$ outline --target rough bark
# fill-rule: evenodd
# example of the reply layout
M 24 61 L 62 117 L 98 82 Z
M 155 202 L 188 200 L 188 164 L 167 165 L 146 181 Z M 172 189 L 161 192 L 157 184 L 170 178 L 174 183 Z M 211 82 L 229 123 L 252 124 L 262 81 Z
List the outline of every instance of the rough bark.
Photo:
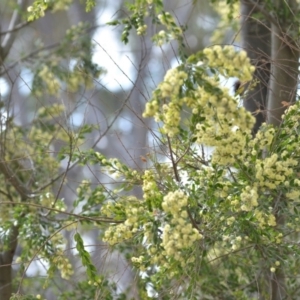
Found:
M 17 227 L 12 227 L 11 229 L 11 233 L 9 237 L 9 241 L 8 245 L 4 245 L 6 246 L 5 250 L 0 253 L 0 299 L 3 300 L 9 300 L 11 296 L 12 290 L 12 268 L 11 266 L 16 248 L 17 247 L 18 229 Z
M 269 21 L 262 17 L 258 18 L 260 11 L 258 7 L 263 1 L 260 0 L 255 2 L 246 0 L 241 0 L 241 6 L 242 26 L 241 30 L 242 38 L 242 46 L 250 58 L 252 63 L 256 67 L 253 80 L 256 84 L 246 92 L 243 101 L 244 107 L 255 116 L 256 120 L 253 130 L 254 136 L 262 123 L 266 121 L 266 110 L 267 102 L 268 84 L 270 76 L 270 48 L 271 34 Z
M 15 40 L 16 36 L 18 33 L 18 28 L 23 26 L 20 26 L 21 16 L 20 11 L 25 11 L 28 4 L 28 0 L 18 0 L 17 3 L 17 9 L 15 9 L 12 15 L 8 28 L 7 32 L 4 36 L 3 40 L 1 41 L 0 52 L 0 63 L 2 64 L 6 58 Z
M 282 26 L 282 24 L 278 24 L 272 24 L 272 63 L 268 104 L 268 123 L 274 124 L 276 126 L 280 126 L 282 115 L 289 104 L 295 102 L 295 100 L 297 89 L 298 69 L 299 65 L 298 61 L 299 57 L 299 52 L 293 40 L 289 37 L 285 31 L 286 26 Z
M 299 50 L 296 45 L 294 38 L 298 30 L 297 27 L 293 28 L 292 20 L 293 20 L 297 5 L 296 1 L 292 0 L 286 2 L 286 7 L 285 14 L 278 18 L 277 22 L 272 22 L 272 32 L 271 55 L 272 65 L 271 70 L 270 85 L 268 97 L 268 101 L 267 122 L 276 126 L 280 126 L 282 120 L 282 116 L 285 110 L 288 106 L 296 101 L 299 69 Z M 287 293 L 285 283 L 285 275 L 282 269 L 278 269 L 274 275 L 269 273 L 270 291 L 270 299 L 275 300 L 286 299 Z M 277 226 L 283 226 L 285 222 L 284 218 L 280 215 L 280 211 L 275 211 Z M 277 11 L 282 10 L 282 1 L 274 0 L 274 6 Z M 285 201 L 285 199 L 280 199 L 280 201 Z
M 292 0 L 283 2 L 279 0 L 273 0 L 272 7 L 276 12 L 276 20 L 273 16 L 265 7 L 265 1 L 241 0 L 241 9 L 243 18 L 242 29 L 243 47 L 244 47 L 256 68 L 254 76 L 254 80 L 259 82 L 254 88 L 249 90 L 244 100 L 244 105 L 247 110 L 251 111 L 256 118 L 256 122 L 253 131 L 254 136 L 262 123 L 266 122 L 275 126 L 280 126 L 283 113 L 288 106 L 295 101 L 296 97 L 299 61 L 299 52 L 293 39 L 293 29 L 295 34 L 298 30 L 293 27 L 292 21 L 296 10 L 296 1 Z M 287 295 L 285 283 L 285 276 L 282 269 L 278 269 L 275 274 L 271 273 L 267 266 L 262 272 L 260 279 L 260 284 L 259 299 L 269 299 L 274 300 L 285 299 Z M 277 222 L 277 226 L 283 226 L 285 221 L 280 215 L 280 211 L 275 211 Z
M 244 105 L 247 110 L 251 111 L 256 118 L 256 122 L 253 131 L 254 136 L 262 123 L 266 121 L 275 126 L 280 126 L 283 114 L 288 105 L 294 102 L 296 98 L 299 61 L 299 50 L 293 40 L 293 30 L 292 21 L 294 17 L 293 15 L 296 10 L 296 2 L 291 0 L 284 3 L 278 0 L 274 0 L 272 4 L 275 11 L 285 12 L 284 16 L 282 12 L 277 19 L 273 18 L 264 5 L 264 1 L 241 0 L 241 9 L 243 18 L 242 29 L 243 46 L 256 67 L 254 78 L 258 83 L 254 88 L 249 90 L 244 100 Z M 282 269 L 278 269 L 275 274 L 271 273 L 267 267 L 262 272 L 260 280 L 260 292 L 259 299 L 268 299 L 275 300 L 284 299 L 287 295 L 285 283 L 285 276 Z M 280 212 L 276 211 L 277 224 L 280 226 L 284 225 L 284 219 L 280 216 Z M 283 4 L 289 9 L 283 10 Z

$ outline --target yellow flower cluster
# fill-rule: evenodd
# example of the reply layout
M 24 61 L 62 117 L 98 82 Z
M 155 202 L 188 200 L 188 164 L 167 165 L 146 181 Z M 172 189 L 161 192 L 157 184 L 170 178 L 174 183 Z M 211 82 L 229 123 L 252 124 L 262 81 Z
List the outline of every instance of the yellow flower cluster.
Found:
M 255 176 L 258 181 L 260 187 L 274 190 L 281 184 L 285 184 L 286 181 L 289 186 L 288 178 L 293 174 L 293 167 L 298 164 L 297 160 L 290 158 L 284 160 L 280 160 L 277 154 L 273 153 L 270 157 L 266 157 L 266 158 L 262 160 L 260 159 L 256 159 L 255 166 L 256 173 Z
M 115 245 L 116 244 L 124 241 L 128 239 L 132 238 L 133 234 L 132 229 L 133 228 L 129 227 L 122 223 L 115 226 L 111 226 L 105 231 L 104 236 L 102 240 L 105 242 L 106 242 L 111 245 Z
M 142 271 L 144 271 L 146 269 L 144 265 L 145 265 L 144 259 L 145 260 L 144 256 L 140 256 L 138 257 L 132 257 L 131 259 L 132 263 Z
M 243 238 L 241 236 L 237 236 L 237 237 L 231 239 L 230 242 L 232 246 L 231 247 L 231 248 L 233 251 L 238 250 L 241 246 Z M 224 238 L 223 236 L 223 240 L 225 240 Z
M 286 197 L 291 200 L 298 201 L 300 200 L 300 190 L 298 189 L 292 189 L 290 192 L 286 193 Z
M 193 114 L 203 117 L 205 121 L 197 125 L 195 134 L 198 142 L 204 144 L 216 147 L 213 158 L 213 162 L 226 164 L 234 162 L 237 156 L 241 153 L 245 146 L 246 137 L 245 133 L 250 135 L 250 132 L 255 120 L 253 116 L 242 107 L 238 107 L 238 103 L 230 94 L 228 89 L 220 86 L 219 82 L 213 78 L 202 75 L 207 84 L 198 87 L 197 91 L 190 91 L 190 96 L 180 95 L 181 88 L 188 77 L 187 73 L 178 69 L 180 68 L 175 68 L 168 71 L 163 81 L 154 93 L 153 99 L 147 103 L 143 117 L 154 117 L 156 122 L 163 121 L 162 133 L 172 137 L 179 132 L 180 116 L 183 104 L 191 108 Z M 225 76 L 237 76 L 241 80 L 249 81 L 255 68 L 250 63 L 245 51 L 236 52 L 233 46 L 227 46 L 223 48 L 216 46 L 203 50 L 206 57 L 205 63 L 211 68 L 218 69 L 219 73 Z M 233 67 L 232 62 L 236 63 L 238 67 Z
M 37 1 L 33 6 L 29 6 L 27 9 L 28 12 L 32 14 L 28 19 L 30 20 L 40 18 L 38 17 L 43 17 L 45 14 L 46 9 L 49 7 L 49 1 L 43 0 L 45 1 L 41 2 Z M 54 1 L 51 6 L 52 11 L 54 12 L 62 10 L 67 10 L 70 5 L 72 2 L 72 0 L 61 0 L 57 1 Z
M 55 137 L 52 133 L 43 130 L 38 127 L 32 126 L 30 130 L 25 137 L 20 128 L 16 127 L 11 127 L 9 131 L 6 134 L 6 138 L 9 142 L 6 147 L 5 158 L 8 161 L 18 161 L 22 166 L 22 164 L 26 165 L 27 170 L 29 171 L 34 169 L 37 176 L 44 176 L 44 180 L 47 181 L 49 177 L 55 176 L 59 169 L 60 164 L 59 162 L 49 149 Z M 20 167 L 16 169 L 16 172 L 19 172 Z
M 31 21 L 37 19 L 41 17 L 44 17 L 46 9 L 48 8 L 48 6 L 45 1 L 45 3 L 42 4 L 38 3 L 34 3 L 34 5 L 27 8 L 27 10 L 30 14 L 28 18 L 28 21 Z
M 178 133 L 179 129 L 178 127 L 180 122 L 180 114 L 182 106 L 184 101 L 179 95 L 180 89 L 187 78 L 187 74 L 177 68 L 169 70 L 165 76 L 164 80 L 158 87 L 151 102 L 147 103 L 143 117 L 154 117 L 157 122 L 163 121 L 164 123 L 162 130 L 163 132 L 171 137 Z M 168 104 L 166 104 L 166 100 L 170 100 Z M 160 111 L 160 107 L 163 109 Z
M 60 115 L 64 112 L 65 112 L 65 107 L 63 104 L 55 103 L 50 106 L 42 106 L 42 107 L 38 109 L 37 114 L 39 118 L 43 118 L 43 120 L 52 120 Z
M 273 141 L 275 132 L 275 130 L 273 127 L 267 128 L 264 127 L 267 125 L 263 124 L 261 128 L 262 129 L 258 131 L 254 139 L 251 141 L 250 146 L 258 145 L 261 150 L 264 150 L 266 146 L 270 146 Z
M 145 35 L 147 31 L 147 25 L 145 24 L 141 25 L 137 28 L 137 35 Z
M 242 107 L 238 107 L 236 100 L 230 96 L 227 88 L 220 88 L 220 93 L 214 95 L 203 87 L 199 87 L 195 95 L 196 100 L 192 103 L 186 102 L 193 110 L 196 109 L 197 114 L 205 118 L 205 122 L 197 123 L 195 135 L 198 143 L 216 147 L 212 157 L 212 162 L 224 165 L 232 163 L 236 161 L 236 157 L 243 159 L 244 152 L 247 136 L 251 135 L 251 130 L 255 120 L 252 115 Z M 208 78 L 206 80 L 212 84 L 210 85 L 217 87 L 217 83 Z
M 183 32 L 182 33 L 182 29 L 178 26 L 177 26 L 173 16 L 168 12 L 164 12 L 164 13 L 158 15 L 158 18 L 162 25 L 166 26 L 167 31 L 170 32 L 170 35 L 172 39 L 177 39 L 181 37 Z
M 74 73 L 70 73 L 67 79 L 68 89 L 69 92 L 76 92 L 79 88 L 83 78 L 82 74 L 77 74 L 80 72 L 72 72 Z
M 250 81 L 252 78 L 252 74 L 256 68 L 250 64 L 250 60 L 247 56 L 247 54 L 244 50 L 237 52 L 233 46 L 229 45 L 222 48 L 221 46 L 217 45 L 209 48 L 204 49 L 203 53 L 205 54 L 208 61 L 208 65 L 213 68 L 216 68 L 223 76 L 227 77 L 238 77 L 242 81 Z
M 247 186 L 242 192 L 240 196 L 241 200 L 241 210 L 244 211 L 252 211 L 254 207 L 258 206 L 258 201 L 257 203 L 258 197 L 257 189 L 258 188 L 254 187 Z
M 202 239 L 202 236 L 197 229 L 193 228 L 188 217 L 187 208 L 188 203 L 188 199 L 186 195 L 181 191 L 176 191 L 174 192 L 170 192 L 164 197 L 162 205 L 163 210 L 167 213 L 171 214 L 171 222 L 166 224 L 163 229 L 163 237 L 161 246 L 165 249 L 162 253 L 166 256 L 172 258 L 180 262 L 184 265 L 185 263 L 185 258 L 182 256 L 181 251 L 187 248 L 192 247 L 195 241 Z
M 175 69 L 170 69 L 166 74 L 164 78 L 164 80 L 159 86 L 160 91 L 161 89 L 161 96 L 164 98 L 173 96 L 177 96 L 181 87 L 183 84 L 185 79 L 187 79 L 187 74 L 183 71 L 181 71 L 177 68 L 173 68 Z M 180 104 L 180 102 L 182 101 L 178 100 Z
M 68 280 L 70 277 L 74 272 L 71 264 L 65 255 L 64 256 L 62 252 L 60 253 L 56 253 L 54 258 L 53 259 L 53 264 L 55 264 L 60 271 L 61 273 L 61 277 L 64 279 Z
M 299 114 L 298 116 L 299 110 L 299 103 L 295 103 L 297 104 L 292 105 L 287 108 L 282 116 L 282 119 L 284 119 L 288 116 L 290 120 L 291 120 L 293 124 L 297 124 L 297 123 L 299 120 Z
M 240 17 L 239 19 L 240 11 L 240 1 L 232 2 L 229 6 L 227 1 L 225 0 L 219 0 L 217 5 L 212 5 L 213 9 L 217 12 L 220 18 L 220 20 L 218 26 L 216 30 L 214 30 L 213 34 L 210 40 L 212 44 L 216 44 L 222 42 L 220 41 L 224 41 L 224 37 L 228 31 L 229 30 L 237 31 L 240 27 Z
M 59 90 L 60 88 L 60 84 L 58 80 L 51 71 L 48 66 L 44 65 L 42 69 L 40 70 L 38 74 L 45 84 L 47 88 L 48 93 L 51 95 L 58 95 Z
M 275 273 L 278 266 L 279 268 L 280 264 L 280 261 L 276 261 L 275 264 L 275 266 L 271 267 L 270 270 L 272 273 Z
M 149 170 L 146 170 L 143 177 L 143 187 L 142 185 L 143 192 L 143 196 L 144 200 L 148 200 L 148 201 L 152 202 L 152 199 L 158 199 L 161 197 L 161 193 L 158 188 L 156 182 L 155 177 L 153 171 Z
M 168 39 L 168 33 L 167 35 L 166 31 L 162 30 L 158 32 L 159 33 L 154 36 L 154 41 L 157 46 L 162 46 Z
M 166 13 L 160 14 L 158 16 L 159 21 L 160 19 L 161 24 L 166 25 L 164 26 L 168 26 L 173 22 L 174 24 L 174 20 L 173 18 L 169 12 L 164 12 Z
M 57 11 L 66 10 L 67 10 L 72 2 L 72 0 L 58 0 L 60 1 L 55 1 L 53 5 L 53 12 Z
M 259 225 L 261 228 L 265 228 L 265 226 L 269 226 L 274 227 L 276 226 L 276 220 L 275 216 L 271 213 L 266 213 L 261 211 L 257 209 L 254 212 L 254 216 L 257 220 Z
M 117 225 L 112 225 L 105 231 L 104 235 L 103 240 L 111 245 L 122 242 L 125 240 L 129 239 L 138 231 L 139 225 L 139 221 L 140 217 L 144 215 L 145 213 L 144 209 L 137 198 L 131 196 L 125 198 L 121 201 L 114 203 L 110 201 L 101 208 L 101 213 L 108 217 L 115 217 L 116 213 L 120 212 L 125 215 L 125 222 Z

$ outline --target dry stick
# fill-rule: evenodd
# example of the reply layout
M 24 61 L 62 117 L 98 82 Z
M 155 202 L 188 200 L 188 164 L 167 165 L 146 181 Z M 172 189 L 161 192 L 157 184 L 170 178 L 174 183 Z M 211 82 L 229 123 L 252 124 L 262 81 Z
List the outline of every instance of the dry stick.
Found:
M 177 166 L 175 160 L 173 156 L 173 152 L 170 140 L 170 138 L 171 137 L 167 136 L 168 144 L 170 152 L 170 156 L 174 172 L 175 178 L 178 183 L 180 182 L 180 178 L 178 173 Z
M 62 179 L 57 192 L 56 195 L 54 202 L 53 200 L 52 208 L 55 207 L 55 206 L 57 202 L 65 180 L 68 172 L 66 171 L 62 177 Z M 72 152 L 73 154 L 72 144 L 73 140 L 71 134 L 69 136 L 70 140 L 70 144 L 69 145 L 70 151 L 69 158 L 67 164 L 66 170 L 69 170 L 71 163 L 73 155 Z M 49 215 L 51 211 L 49 209 L 49 212 L 44 216 L 47 217 Z
M 0 53 L 0 57 L 1 63 L 3 63 L 9 52 L 16 37 L 17 33 L 14 29 L 20 21 L 21 15 L 20 16 L 19 10 L 24 11 L 27 5 L 27 0 L 18 0 L 17 6 L 18 4 L 19 8 L 20 9 L 15 9 L 13 12 L 10 23 L 8 29 L 10 32 L 6 34 L 1 44 Z
M 120 221 L 114 220 L 110 218 L 97 218 L 80 215 L 64 211 L 54 208 L 47 207 L 37 204 L 33 203 L 29 203 L 19 202 L 18 205 L 30 206 L 42 209 L 50 210 L 55 212 L 63 214 L 69 216 L 77 218 L 78 218 L 80 222 L 81 220 L 105 223 L 110 223 L 119 224 L 124 222 L 125 221 Z M 2 204 L 9 205 L 7 204 L 11 205 L 12 203 L 8 201 L 1 201 L 0 204 L 1 206 Z
M 262 6 L 258 4 L 258 1 L 251 0 L 247 0 L 252 4 L 253 4 L 255 10 L 256 7 L 265 17 L 269 22 L 270 20 L 270 23 L 277 24 L 277 20 Z
M 31 23 L 33 22 L 31 21 L 27 21 L 20 23 L 13 28 L 6 31 L 4 31 L 0 32 L 0 36 L 15 32 L 16 31 L 21 29 L 25 27 Z

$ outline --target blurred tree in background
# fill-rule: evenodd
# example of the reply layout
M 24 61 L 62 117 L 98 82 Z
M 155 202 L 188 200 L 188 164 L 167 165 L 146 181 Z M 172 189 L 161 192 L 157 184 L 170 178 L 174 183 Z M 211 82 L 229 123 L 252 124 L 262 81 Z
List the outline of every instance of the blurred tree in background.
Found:
M 0 135 L 1 224 L 0 255 L 0 299 L 296 299 L 298 292 L 299 247 L 297 243 L 299 227 L 299 105 L 297 101 L 299 46 L 299 4 L 296 0 L 282 1 L 271 0 L 187 1 L 170 1 L 152 0 L 126 1 L 17 0 L 1 2 Z

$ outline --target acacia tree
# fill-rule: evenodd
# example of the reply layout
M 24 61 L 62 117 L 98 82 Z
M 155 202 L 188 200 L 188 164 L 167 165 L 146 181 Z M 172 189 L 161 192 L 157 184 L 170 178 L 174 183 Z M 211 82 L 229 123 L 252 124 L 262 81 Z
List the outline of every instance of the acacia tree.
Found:
M 152 38 L 157 47 L 175 40 L 179 55 L 179 65 L 169 70 L 145 107 L 143 118 L 153 118 L 157 125 L 151 132 L 155 147 L 142 159 L 147 165 L 144 170 L 135 170 L 116 159 L 110 159 L 93 149 L 85 151 L 76 146 L 86 127 L 75 136 L 50 120 L 62 111 L 62 107 L 55 105 L 40 110 L 29 131 L 19 127 L 8 117 L 3 124 L 2 158 L 0 168 L 4 188 L 2 192 L 6 211 L 2 214 L 3 248 L 0 265 L 5 271 L 0 276 L 4 300 L 10 298 L 10 266 L 18 239 L 22 246 L 23 272 L 29 259 L 41 254 L 50 264 L 48 272 L 50 278 L 58 268 L 67 279 L 72 273 L 71 266 L 60 247 L 64 243 L 60 238 L 62 228 L 83 223 L 95 223 L 102 233 L 102 239 L 114 250 L 120 251 L 137 270 L 136 285 L 139 299 L 155 298 L 162 299 L 294 299 L 298 293 L 299 248 L 297 242 L 300 190 L 298 137 L 300 108 L 296 98 L 299 50 L 297 46 L 298 25 L 296 1 L 241 1 L 243 49 L 228 45 L 224 47 L 216 45 L 187 56 L 184 34 L 185 29 L 170 12 L 165 11 L 162 0 L 143 0 L 130 5 L 126 19 L 112 21 L 110 25 L 124 25 L 122 40 L 126 43 L 130 37 L 130 30 L 134 29 L 141 36 L 147 32 L 146 18 L 150 17 L 159 30 Z M 50 187 L 58 176 L 59 161 L 63 158 L 99 168 L 102 172 L 120 180 L 116 190 L 101 184 L 95 188 L 86 180 L 79 185 L 74 206 L 82 214 L 66 213 L 62 221 L 57 218 L 64 208 L 64 202 L 55 197 Z M 61 294 L 59 299 L 126 298 L 125 294 L 118 293 L 105 274 L 99 273 L 85 248 L 80 234 L 76 231 L 74 238 L 79 255 L 87 273 L 87 281 L 80 281 L 75 289 Z M 60 81 L 75 77 L 70 83 L 82 79 L 82 73 L 96 75 L 87 57 L 81 58 L 80 74 L 61 71 L 58 79 L 46 63 L 39 69 L 34 83 L 50 93 L 58 89 Z M 239 105 L 240 95 L 234 95 L 221 83 L 232 76 L 247 84 L 247 91 L 243 95 L 244 107 Z M 27 17 L 30 22 L 42 15 L 61 1 L 34 1 Z M 45 143 L 49 148 L 54 142 L 54 137 L 66 143 L 57 156 L 45 156 Z M 238 1 L 227 1 L 230 21 Z M 68 34 L 69 41 L 76 41 L 78 36 L 72 30 Z M 19 147 L 11 147 L 10 139 L 18 139 Z M 139 186 L 144 193 L 139 198 L 134 192 Z M 214 148 L 210 154 L 205 149 L 206 145 Z M 28 172 L 28 164 L 34 165 L 32 171 Z M 13 298 L 22 297 L 19 290 Z M 222 1 L 213 1 L 214 6 Z
M 295 244 L 298 216 L 297 202 L 299 198 L 298 183 L 297 125 L 298 103 L 295 104 L 297 90 L 299 50 L 297 42 L 299 20 L 297 18 L 298 4 L 295 0 L 284 3 L 277 1 L 241 1 L 243 46 L 252 60 L 247 59 L 245 50 L 235 52 L 232 46 L 215 46 L 188 57 L 184 55 L 182 31 L 171 14 L 162 10 L 161 1 L 152 1 L 132 7 L 132 18 L 127 22 L 136 26 L 140 32 L 144 25 L 137 16 L 150 5 L 150 14 L 159 14 L 155 21 L 167 29 L 154 36 L 154 41 L 160 45 L 174 38 L 178 41 L 182 56 L 180 66 L 169 71 L 146 106 L 144 117 L 153 117 L 161 126 L 158 137 L 168 150 L 165 153 L 167 160 L 158 165 L 156 155 L 148 155 L 153 167 L 136 176 L 136 185 L 141 179 L 144 193 L 143 200 L 131 197 L 123 198 L 124 205 L 108 203 L 101 209 L 109 216 L 124 217 L 124 224 L 112 226 L 105 232 L 104 239 L 113 245 L 123 242 L 134 241 L 139 245 L 132 260 L 145 276 L 144 282 L 157 297 L 169 298 L 176 297 L 201 299 L 212 298 L 221 299 L 258 297 L 262 299 L 279 299 L 296 297 L 298 283 L 295 274 L 299 254 Z M 248 83 L 247 93 L 243 96 L 245 109 L 237 105 L 237 99 L 229 94 L 228 89 L 220 86 L 220 75 L 226 78 L 235 77 Z M 207 157 L 201 149 L 202 145 L 214 146 L 213 154 Z M 123 173 L 125 179 L 132 181 L 132 171 L 130 177 Z M 187 118 L 182 111 L 187 109 L 190 113 Z M 228 5 L 232 6 L 238 1 L 227 1 Z M 126 26 L 122 37 L 127 40 Z

